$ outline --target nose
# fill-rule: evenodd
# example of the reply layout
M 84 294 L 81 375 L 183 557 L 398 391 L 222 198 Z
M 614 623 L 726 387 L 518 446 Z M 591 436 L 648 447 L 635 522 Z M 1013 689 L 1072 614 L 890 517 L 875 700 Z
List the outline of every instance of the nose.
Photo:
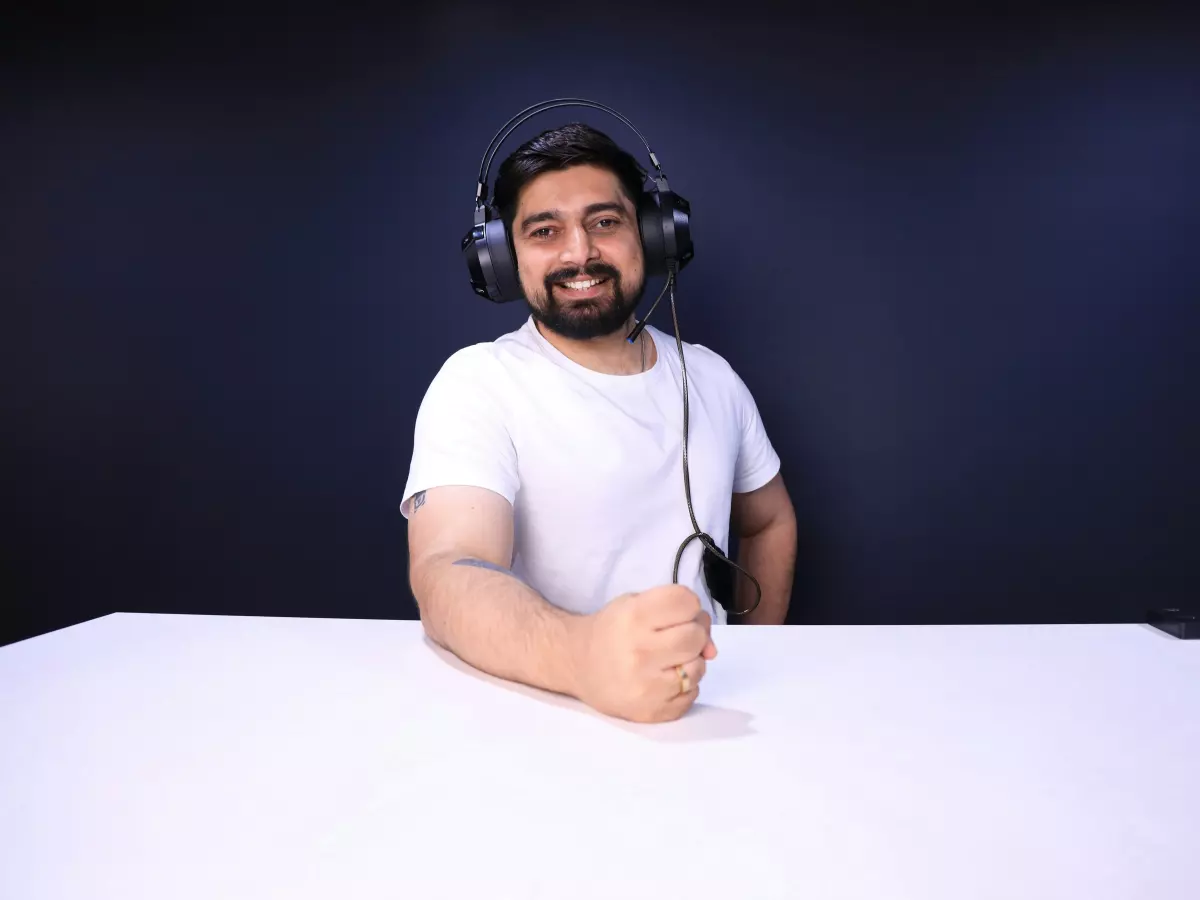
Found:
M 598 251 L 592 236 L 588 229 L 582 225 L 577 225 L 566 230 L 562 245 L 561 260 L 564 264 L 569 265 L 583 266 L 599 255 Z

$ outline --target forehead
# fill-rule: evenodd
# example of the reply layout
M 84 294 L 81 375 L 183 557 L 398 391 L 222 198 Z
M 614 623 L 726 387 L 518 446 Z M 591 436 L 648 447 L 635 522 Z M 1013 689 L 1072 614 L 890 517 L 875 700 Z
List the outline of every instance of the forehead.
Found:
M 518 205 L 518 213 L 523 215 L 545 210 L 557 210 L 565 214 L 579 211 L 593 203 L 600 202 L 618 202 L 627 207 L 631 206 L 616 175 L 609 170 L 590 165 L 578 165 L 567 169 L 545 172 L 529 182 L 522 190 Z

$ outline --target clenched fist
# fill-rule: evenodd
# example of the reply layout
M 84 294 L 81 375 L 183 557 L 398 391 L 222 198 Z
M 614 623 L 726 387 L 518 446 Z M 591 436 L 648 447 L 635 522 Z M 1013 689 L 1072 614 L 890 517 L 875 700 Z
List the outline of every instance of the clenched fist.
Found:
M 684 586 L 668 585 L 619 596 L 599 611 L 587 617 L 582 629 L 578 664 L 579 698 L 602 713 L 637 722 L 661 722 L 678 718 L 694 703 L 707 662 L 716 656 L 716 648 L 711 639 L 711 617 L 702 608 L 698 595 Z M 680 666 L 686 674 L 686 692 L 681 690 Z

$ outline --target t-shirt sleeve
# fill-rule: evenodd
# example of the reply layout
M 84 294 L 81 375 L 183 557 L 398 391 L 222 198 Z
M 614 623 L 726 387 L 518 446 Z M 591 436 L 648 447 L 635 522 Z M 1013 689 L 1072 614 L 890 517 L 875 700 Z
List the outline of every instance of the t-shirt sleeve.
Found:
M 734 493 L 747 493 L 763 486 L 780 471 L 780 459 L 769 438 L 760 416 L 757 404 L 747 386 L 737 372 L 732 372 L 735 391 L 735 404 L 741 425 L 741 431 L 733 487 Z
M 467 347 L 453 354 L 435 376 L 424 396 L 416 416 L 412 457 L 400 509 L 406 519 L 411 513 L 412 498 L 417 492 L 447 485 L 473 486 L 490 489 L 514 504 L 518 487 L 518 479 L 515 450 L 505 422 L 500 363 L 483 347 Z

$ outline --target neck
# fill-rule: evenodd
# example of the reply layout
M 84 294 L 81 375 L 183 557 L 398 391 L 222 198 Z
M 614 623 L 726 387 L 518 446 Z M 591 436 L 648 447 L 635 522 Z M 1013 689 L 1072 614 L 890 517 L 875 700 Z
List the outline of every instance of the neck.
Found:
M 583 340 L 567 338 L 543 327 L 540 322 L 534 321 L 535 326 L 545 339 L 565 356 L 579 365 L 602 374 L 619 375 L 637 374 L 642 372 L 643 345 L 646 371 L 652 366 L 656 357 L 656 347 L 649 334 L 644 330 L 636 342 L 630 344 L 626 339 L 638 321 L 632 315 L 623 328 L 609 335 Z

